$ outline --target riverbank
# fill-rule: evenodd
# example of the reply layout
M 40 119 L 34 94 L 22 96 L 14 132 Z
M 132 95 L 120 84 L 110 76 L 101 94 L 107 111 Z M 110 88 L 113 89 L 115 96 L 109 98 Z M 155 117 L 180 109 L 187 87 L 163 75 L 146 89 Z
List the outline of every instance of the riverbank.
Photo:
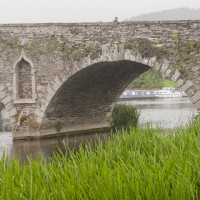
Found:
M 161 129 L 153 129 L 149 127 L 133 129 L 130 132 L 122 131 L 114 135 L 103 144 L 100 140 L 96 146 L 86 145 L 84 150 L 81 146 L 79 150 L 76 154 L 71 151 L 66 155 L 60 152 L 55 155 L 48 164 L 45 160 L 40 159 L 34 160 L 29 159 L 29 162 L 20 166 L 20 160 L 15 160 L 9 161 L 5 156 L 0 162 L 0 199 L 85 199 L 168 199 L 200 199 L 200 148 L 200 120 L 197 121 L 185 129 L 177 129 L 172 132 L 167 132 L 163 133 Z

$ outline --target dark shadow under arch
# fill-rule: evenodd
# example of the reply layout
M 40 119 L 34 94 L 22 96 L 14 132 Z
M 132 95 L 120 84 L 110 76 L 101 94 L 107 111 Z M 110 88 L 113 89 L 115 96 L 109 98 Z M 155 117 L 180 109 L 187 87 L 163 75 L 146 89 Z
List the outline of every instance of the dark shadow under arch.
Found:
M 56 123 L 62 124 L 59 132 L 68 132 L 75 131 L 109 127 L 110 125 L 110 119 L 112 108 L 119 96 L 128 85 L 133 80 L 146 71 L 151 68 L 149 66 L 132 61 L 116 61 L 112 62 L 102 62 L 94 64 L 83 69 L 79 71 L 69 78 L 59 89 L 53 97 L 49 105 L 46 110 L 45 114 L 46 116 L 43 120 L 41 126 L 41 136 L 43 131 L 46 132 L 47 129 L 50 134 L 58 132 Z

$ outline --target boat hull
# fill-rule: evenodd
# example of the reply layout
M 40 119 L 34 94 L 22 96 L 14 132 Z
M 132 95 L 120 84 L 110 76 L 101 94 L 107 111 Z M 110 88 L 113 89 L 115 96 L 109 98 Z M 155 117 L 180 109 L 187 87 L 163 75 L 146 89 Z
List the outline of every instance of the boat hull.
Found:
M 123 92 L 119 98 L 119 100 L 130 100 L 139 99 L 143 99 L 164 98 L 180 98 L 185 97 L 184 93 L 177 90 L 174 89 L 176 88 L 166 87 L 161 90 L 126 90 Z

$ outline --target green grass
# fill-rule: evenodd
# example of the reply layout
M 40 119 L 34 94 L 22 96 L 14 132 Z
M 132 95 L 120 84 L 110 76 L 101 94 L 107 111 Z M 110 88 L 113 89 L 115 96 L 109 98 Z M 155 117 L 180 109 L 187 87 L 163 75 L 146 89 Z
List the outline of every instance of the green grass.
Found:
M 163 86 L 166 87 L 177 87 L 175 82 L 172 81 L 167 79 L 163 79 Z
M 158 129 L 154 130 L 151 127 L 131 129 L 128 133 L 124 130 L 115 134 L 104 144 L 100 141 L 94 148 L 87 144 L 85 151 L 81 146 L 78 153 L 68 152 L 67 156 L 61 153 L 56 154 L 49 163 L 42 159 L 36 160 L 32 160 L 28 163 L 21 165 L 19 160 L 15 160 L 9 161 L 6 155 L 0 162 L 0 199 L 4 200 L 35 199 L 55 199 L 62 200 L 84 199 L 82 200 L 93 199 L 97 200 L 140 199 L 174 200 L 191 199 L 200 199 L 200 121 L 198 120 L 189 127 L 184 129 L 176 129 L 173 133 L 169 132 L 162 133 L 162 130 Z

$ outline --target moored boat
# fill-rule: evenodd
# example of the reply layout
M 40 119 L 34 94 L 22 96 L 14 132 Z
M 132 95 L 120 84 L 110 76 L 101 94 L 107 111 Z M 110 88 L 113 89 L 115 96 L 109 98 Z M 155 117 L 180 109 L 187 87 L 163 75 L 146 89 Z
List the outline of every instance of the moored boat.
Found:
M 163 98 L 174 98 L 183 97 L 185 94 L 184 93 L 177 90 L 173 87 L 164 87 L 163 89 L 159 90 L 155 90 L 154 93 L 156 97 Z
M 183 92 L 179 91 L 172 87 L 164 87 L 163 89 L 159 90 L 125 90 L 121 95 L 119 98 L 123 100 L 139 99 L 144 98 L 177 98 L 184 97 L 187 95 Z
M 155 93 L 154 95 L 154 90 L 126 90 L 121 94 L 120 99 L 126 100 L 133 99 L 148 98 L 156 98 Z

